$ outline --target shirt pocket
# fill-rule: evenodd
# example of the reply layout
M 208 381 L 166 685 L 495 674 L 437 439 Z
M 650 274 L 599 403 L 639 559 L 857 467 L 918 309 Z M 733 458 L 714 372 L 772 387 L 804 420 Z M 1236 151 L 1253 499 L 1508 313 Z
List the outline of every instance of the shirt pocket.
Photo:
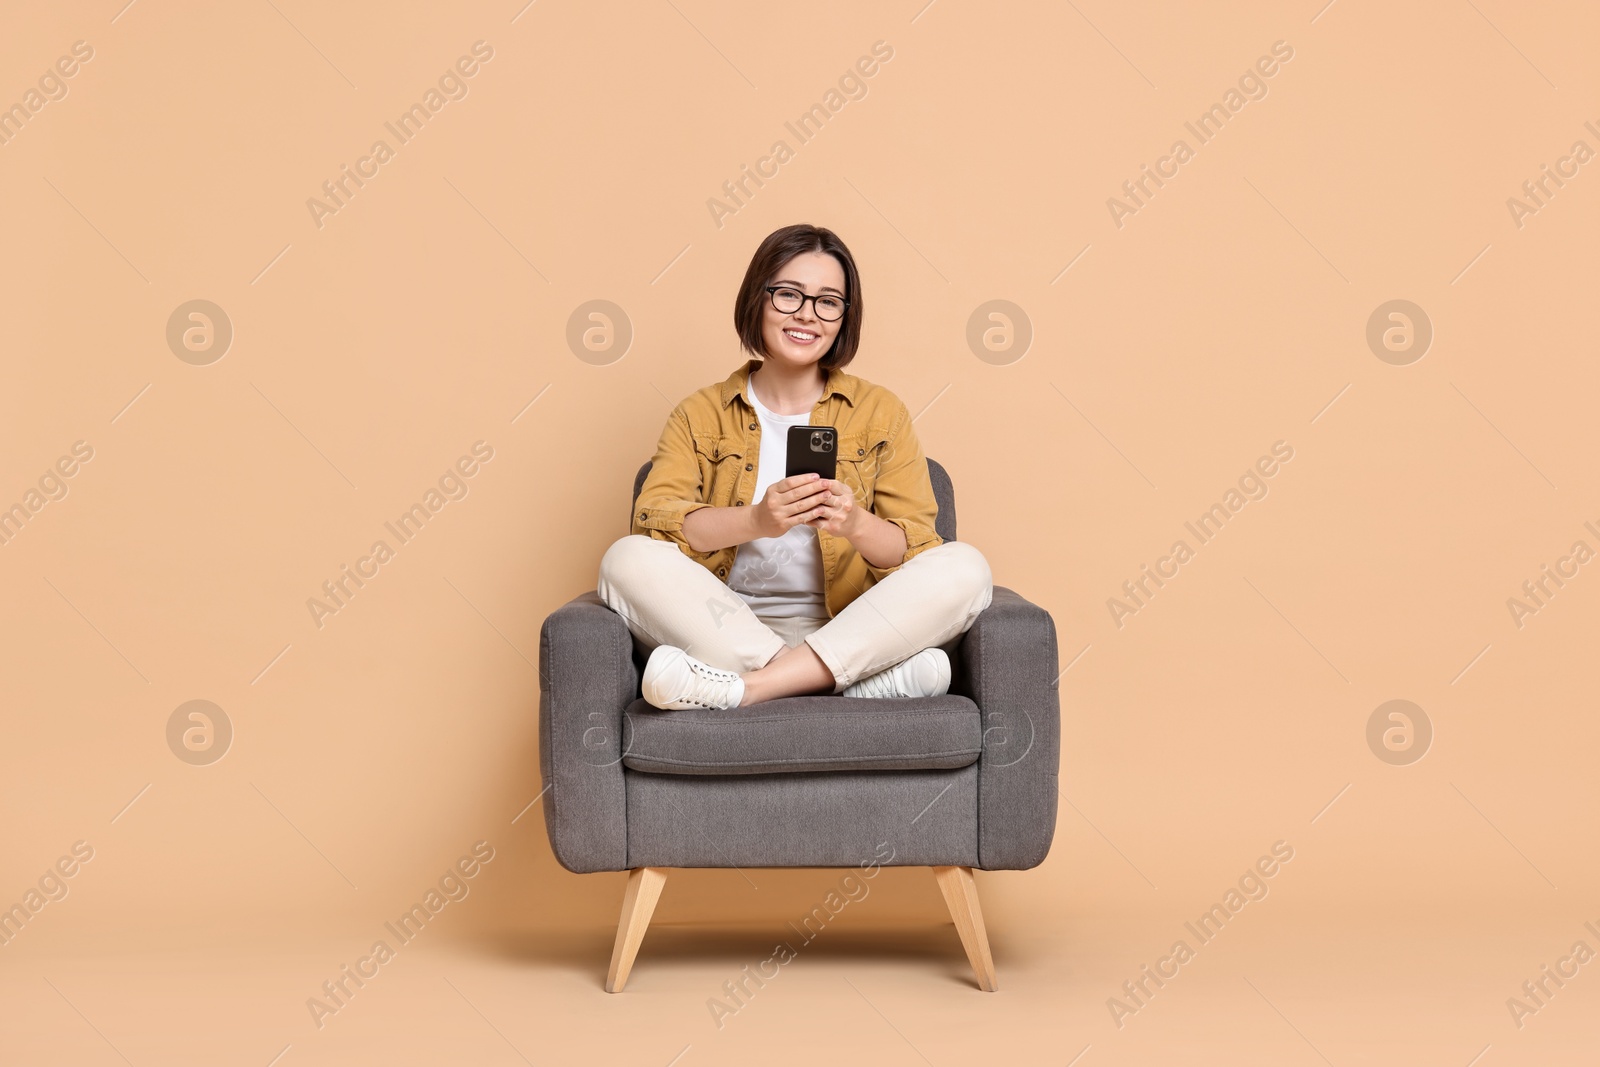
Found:
M 887 429 L 869 428 L 840 434 L 837 461 L 837 478 L 851 487 L 859 505 L 870 511 L 877 478 L 889 454 Z
M 714 506 L 723 507 L 735 504 L 733 499 L 741 476 L 745 471 L 744 444 L 739 437 L 712 433 L 695 436 L 693 440 L 705 500 Z

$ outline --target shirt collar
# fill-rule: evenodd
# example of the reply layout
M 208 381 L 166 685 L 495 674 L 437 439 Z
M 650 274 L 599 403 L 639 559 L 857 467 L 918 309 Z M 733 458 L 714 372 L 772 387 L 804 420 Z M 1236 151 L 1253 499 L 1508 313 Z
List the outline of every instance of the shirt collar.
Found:
M 749 376 L 764 361 L 752 357 L 724 381 L 720 388 L 720 404 L 725 408 L 734 396 L 739 395 L 748 402 L 747 392 Z M 856 377 L 838 369 L 824 370 L 824 390 L 818 402 L 826 401 L 830 395 L 837 393 L 854 406 L 856 389 L 858 381 Z

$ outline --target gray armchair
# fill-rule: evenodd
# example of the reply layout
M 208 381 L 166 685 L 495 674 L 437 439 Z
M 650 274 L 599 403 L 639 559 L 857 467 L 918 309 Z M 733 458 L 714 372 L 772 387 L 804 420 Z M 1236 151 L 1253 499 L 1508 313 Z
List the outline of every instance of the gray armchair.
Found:
M 722 710 L 656 710 L 639 693 L 645 655 L 624 622 L 592 589 L 560 607 L 543 622 L 540 644 L 540 761 L 546 825 L 557 861 L 574 873 L 630 870 L 606 988 L 622 991 L 669 868 L 932 866 L 981 989 L 997 988 L 972 870 L 1025 870 L 1041 864 L 1049 849 L 1056 820 L 1059 749 L 1058 649 L 1050 614 L 1010 589 L 995 586 L 991 604 L 966 632 L 943 646 L 953 665 L 951 691 L 943 697 L 874 699 L 811 694 Z M 942 466 L 929 458 L 941 538 L 957 539 L 952 481 Z M 635 476 L 635 501 L 651 466 L 648 461 Z

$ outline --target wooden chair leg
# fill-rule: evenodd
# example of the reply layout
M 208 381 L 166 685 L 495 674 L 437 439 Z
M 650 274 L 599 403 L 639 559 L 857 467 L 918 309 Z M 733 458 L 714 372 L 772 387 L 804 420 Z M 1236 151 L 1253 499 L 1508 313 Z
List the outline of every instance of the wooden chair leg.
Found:
M 972 868 L 968 866 L 934 866 L 933 871 L 976 977 L 978 986 L 985 991 L 997 991 L 994 967 L 978 897 Z
M 622 991 L 662 890 L 666 876 L 665 868 L 642 867 L 631 870 L 628 878 L 612 955 L 605 987 L 608 992 L 616 993 Z

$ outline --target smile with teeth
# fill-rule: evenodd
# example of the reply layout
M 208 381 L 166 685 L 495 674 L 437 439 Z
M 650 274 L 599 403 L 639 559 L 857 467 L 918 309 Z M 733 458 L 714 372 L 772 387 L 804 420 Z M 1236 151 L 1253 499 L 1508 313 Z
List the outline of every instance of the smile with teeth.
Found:
M 816 333 L 796 328 L 787 328 L 783 332 L 798 343 L 804 344 L 808 344 L 816 340 L 820 336 Z

